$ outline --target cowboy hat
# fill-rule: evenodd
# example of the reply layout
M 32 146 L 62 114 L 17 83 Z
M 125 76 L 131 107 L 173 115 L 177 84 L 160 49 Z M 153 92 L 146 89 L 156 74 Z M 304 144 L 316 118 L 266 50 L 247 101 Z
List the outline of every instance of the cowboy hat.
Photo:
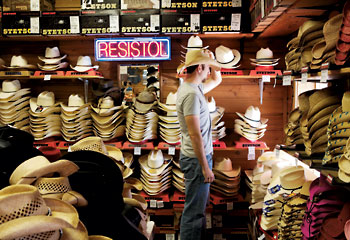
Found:
M 240 60 L 241 56 L 241 55 L 238 50 L 228 48 L 222 45 L 219 45 L 215 50 L 215 54 L 216 60 L 220 65 L 220 67 L 225 68 L 236 68 L 239 66 L 236 66 Z
M 267 123 L 268 119 L 262 118 L 261 117 L 260 111 L 258 107 L 250 106 L 246 109 L 246 111 L 244 115 L 240 113 L 236 112 L 236 113 L 241 119 L 252 127 L 258 128 Z
M 70 112 L 74 112 L 79 110 L 83 108 L 84 107 L 88 106 L 87 104 L 86 106 L 84 100 L 82 96 L 78 94 L 71 94 L 68 99 L 68 105 L 66 105 L 62 103 L 60 104 L 61 106 L 62 111 L 70 113 Z
M 35 65 L 29 64 L 28 63 L 26 59 L 22 56 L 20 55 L 18 56 L 14 55 L 13 57 L 12 55 L 10 66 L 2 66 L 9 69 L 35 69 L 36 67 Z
M 123 109 L 123 107 L 121 106 L 114 106 L 114 100 L 109 96 L 105 96 L 107 97 L 99 98 L 97 107 L 91 106 L 94 111 L 101 116 L 109 116 L 115 113 L 114 112 L 114 111 Z
M 192 35 L 188 40 L 187 45 L 186 47 L 182 45 L 180 46 L 183 48 L 189 50 L 196 50 L 205 49 L 209 47 L 210 46 L 203 47 L 203 43 L 201 39 L 198 35 Z
M 53 65 L 55 64 L 59 64 L 61 61 L 62 60 L 68 56 L 66 54 L 62 56 L 61 55 L 59 50 L 58 47 L 51 47 L 53 48 L 47 47 L 45 51 L 45 55 L 44 57 L 40 56 L 38 56 L 38 59 L 44 62 L 46 63 L 44 64 L 49 64 Z
M 274 59 L 273 56 L 273 52 L 268 48 L 261 48 L 256 54 L 256 59 L 250 59 L 252 65 L 263 66 L 273 66 L 278 64 L 279 58 L 278 59 Z
M 233 168 L 232 163 L 232 161 L 228 158 L 219 158 L 214 161 L 214 164 L 213 171 L 217 173 L 225 176 L 229 178 L 233 178 L 238 176 L 239 174 L 240 176 L 240 167 Z
M 175 92 L 169 92 L 168 96 L 167 94 L 166 102 L 165 104 L 160 102 L 158 99 L 158 103 L 159 107 L 166 111 L 176 111 L 176 106 L 177 92 L 173 93 Z
M 206 64 L 210 66 L 211 67 L 219 69 L 220 68 L 220 64 L 211 57 L 211 52 L 208 50 L 190 50 L 192 51 L 188 51 L 186 54 L 185 62 L 179 66 L 177 70 L 179 72 L 177 73 L 181 73 L 188 67 L 202 64 Z
M 74 70 L 80 72 L 85 72 L 91 70 L 96 70 L 100 67 L 97 65 L 92 66 L 91 60 L 90 56 L 79 56 L 77 62 L 76 66 L 74 68 L 71 64 L 70 67 Z
M 172 157 L 171 159 L 167 154 L 164 154 L 167 157 L 164 157 L 162 152 L 161 150 L 156 151 L 152 150 L 148 155 L 144 155 L 139 158 L 140 167 L 151 176 L 155 176 L 159 175 L 168 167 L 171 162 Z M 166 162 L 164 158 L 168 159 Z
M 153 93 L 146 90 L 147 91 L 144 91 L 140 92 L 136 98 L 134 105 L 135 110 L 141 113 L 147 113 L 156 103 L 156 97 Z
M 43 65 L 37 64 L 40 70 L 47 71 L 55 71 L 59 69 L 63 69 L 68 67 L 68 62 L 64 62 L 54 65 Z
M 45 91 L 39 94 L 37 98 L 31 98 L 30 101 L 30 107 L 32 112 L 35 113 L 39 113 L 43 112 L 49 108 L 55 106 L 55 96 L 53 92 Z
M 29 88 L 21 89 L 21 85 L 19 81 L 20 80 L 4 80 L 2 83 L 2 89 L 0 89 L 0 99 L 3 100 L 7 100 L 11 99 L 17 100 L 17 97 L 22 96 L 30 92 L 30 90 Z M 16 97 L 15 99 L 13 98 Z

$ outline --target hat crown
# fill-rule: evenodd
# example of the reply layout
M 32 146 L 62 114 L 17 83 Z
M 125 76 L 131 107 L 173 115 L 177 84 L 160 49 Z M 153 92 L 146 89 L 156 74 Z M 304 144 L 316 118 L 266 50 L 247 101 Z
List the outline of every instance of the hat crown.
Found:
M 212 59 L 209 54 L 209 53 L 201 49 L 197 49 L 199 50 L 195 50 L 189 51 L 187 52 L 185 58 L 185 65 L 187 65 L 191 64 L 193 67 L 193 65 L 197 65 L 200 60 L 205 59 Z
M 54 105 L 55 103 L 55 96 L 53 92 L 46 91 L 39 93 L 37 100 L 37 104 L 40 106 L 49 107 Z
M 39 193 L 43 195 L 50 194 L 62 194 L 72 190 L 69 181 L 68 177 L 40 177 L 35 181 L 35 185 L 34 186 L 38 188 Z
M 90 56 L 79 56 L 77 62 L 77 66 L 92 66 L 92 64 Z
M 349 112 L 350 110 L 350 91 L 348 91 L 343 94 L 342 103 L 342 111 L 345 112 Z
M 214 168 L 215 170 L 224 171 L 232 171 L 233 167 L 232 169 L 232 162 L 230 158 L 224 158 L 220 161 L 215 161 Z
M 143 103 L 152 103 L 154 102 L 156 97 L 152 92 L 146 91 L 142 91 L 142 93 L 141 91 L 137 97 L 137 101 L 138 100 Z
M 177 92 L 173 93 L 174 92 L 170 92 L 167 97 L 166 102 L 166 104 L 173 105 L 177 104 L 176 103 L 177 97 Z
M 2 84 L 2 91 L 5 92 L 15 92 L 20 90 L 21 89 L 21 85 L 19 81 L 20 80 L 4 80 Z
M 235 57 L 231 49 L 226 47 L 222 45 L 221 45 L 215 49 L 215 56 L 218 62 L 223 63 L 225 63 L 232 62 Z
M 45 202 L 42 197 L 37 188 L 31 185 L 23 184 L 16 184 L 18 185 L 13 185 L 3 188 L 0 192 L 0 224 L 19 218 L 28 216 L 43 215 L 47 215 L 49 210 Z
M 13 67 L 24 67 L 28 65 L 28 63 L 26 59 L 22 56 L 21 55 L 17 56 L 13 55 L 15 56 L 12 56 L 10 66 Z
M 113 97 L 107 96 L 103 98 L 100 98 L 98 102 L 98 107 L 102 109 L 109 109 L 114 107 L 114 102 L 112 98 Z
M 79 107 L 84 105 L 84 101 L 82 96 L 78 94 L 71 94 L 69 97 L 68 102 L 68 106 L 71 107 Z
M 304 172 L 304 168 L 301 166 L 289 166 L 291 167 L 287 167 L 282 170 L 281 171 L 279 175 L 280 175 L 280 182 L 282 187 L 286 189 L 293 189 L 301 187 L 304 183 L 305 181 Z
M 58 48 L 59 47 L 52 47 L 54 48 L 47 47 L 45 51 L 45 57 L 48 58 L 56 58 L 60 57 L 60 52 Z
M 147 163 L 149 167 L 155 169 L 159 168 L 163 165 L 164 161 L 164 159 L 163 154 L 161 150 L 153 150 L 149 153 Z
M 271 58 L 272 60 L 273 56 L 273 52 L 267 47 L 268 48 L 261 48 L 256 54 L 256 59 L 267 59 Z
M 201 48 L 203 47 L 203 43 L 200 37 L 198 36 L 192 35 L 194 36 L 191 36 L 188 40 L 187 47 L 190 48 Z
M 260 111 L 258 107 L 250 106 L 249 106 L 246 111 L 244 116 L 248 119 L 251 120 L 256 121 L 260 121 L 261 115 Z
M 92 136 L 91 137 L 87 137 L 77 142 L 71 146 L 70 147 L 70 151 L 74 151 L 87 150 L 99 152 L 103 154 L 109 155 L 105 145 L 103 141 L 100 137 L 96 137 Z

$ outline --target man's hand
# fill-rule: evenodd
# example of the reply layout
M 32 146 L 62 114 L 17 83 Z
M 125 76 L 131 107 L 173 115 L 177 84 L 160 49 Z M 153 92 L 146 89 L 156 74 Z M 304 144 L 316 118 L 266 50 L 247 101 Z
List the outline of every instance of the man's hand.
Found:
M 209 168 L 207 168 L 203 169 L 202 167 L 202 171 L 204 178 L 204 182 L 207 183 L 212 183 L 214 181 L 215 177 L 211 169 Z

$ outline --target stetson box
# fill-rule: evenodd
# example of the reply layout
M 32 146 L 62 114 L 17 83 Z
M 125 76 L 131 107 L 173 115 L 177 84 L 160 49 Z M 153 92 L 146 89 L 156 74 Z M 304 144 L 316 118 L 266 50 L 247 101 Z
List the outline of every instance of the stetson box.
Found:
M 41 34 L 44 35 L 67 35 L 80 34 L 79 11 L 56 11 L 52 12 L 42 12 L 42 17 L 41 15 L 40 22 Z
M 210 1 L 206 0 L 203 0 L 202 3 L 202 13 L 230 13 L 233 11 L 237 11 L 237 9 L 241 9 L 245 3 L 246 1 L 247 3 L 245 4 L 249 5 L 249 3 L 247 1 L 241 0 L 223 0 L 225 1 L 219 0 Z
M 242 31 L 241 26 L 241 17 L 242 17 L 240 13 L 235 13 L 229 14 L 231 13 L 225 14 L 201 14 L 201 29 L 203 33 L 229 33 L 240 32 Z
M 121 10 L 120 16 L 120 20 L 121 28 L 120 32 L 124 34 L 136 34 L 155 33 L 159 33 L 160 31 L 160 17 L 159 10 Z
M 119 33 L 119 10 L 82 10 L 81 13 L 80 20 L 81 32 L 82 34 L 93 35 L 106 34 Z
M 200 0 L 188 0 L 190 1 L 182 0 L 161 0 L 161 9 L 166 10 L 170 10 L 169 12 L 185 13 L 200 13 L 201 11 L 201 5 L 202 1 Z M 164 12 L 165 14 L 167 13 L 165 12 Z
M 105 10 L 118 9 L 120 8 L 120 1 L 118 0 L 81 0 L 81 9 L 101 10 Z
M 160 0 L 120 0 L 120 9 L 123 10 L 144 9 L 160 9 Z
M 196 33 L 200 32 L 200 14 L 183 14 L 179 13 L 171 14 L 164 14 L 164 11 L 169 11 L 167 10 L 161 10 L 162 14 L 161 23 L 161 33 L 168 34 L 187 34 Z
M 39 23 L 40 12 L 36 11 L 38 12 L 3 12 L 2 15 L 2 34 L 5 35 L 39 35 L 40 33 L 40 21 Z
M 54 0 L 3 0 L 3 11 L 53 11 L 54 9 Z

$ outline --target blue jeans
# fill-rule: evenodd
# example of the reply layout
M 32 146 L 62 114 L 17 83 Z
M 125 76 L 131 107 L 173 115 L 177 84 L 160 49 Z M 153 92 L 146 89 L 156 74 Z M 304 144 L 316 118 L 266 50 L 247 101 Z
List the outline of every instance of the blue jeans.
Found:
M 205 229 L 205 225 L 206 221 L 205 212 L 207 202 L 209 194 L 210 183 L 204 183 L 204 177 L 202 173 L 202 169 L 197 158 L 191 158 L 184 155 L 180 152 L 180 164 L 181 170 L 184 174 L 186 191 L 185 189 L 185 203 L 184 208 L 181 219 L 180 228 L 180 236 L 181 240 L 200 240 Z M 212 169 L 212 154 L 206 156 L 210 169 Z

